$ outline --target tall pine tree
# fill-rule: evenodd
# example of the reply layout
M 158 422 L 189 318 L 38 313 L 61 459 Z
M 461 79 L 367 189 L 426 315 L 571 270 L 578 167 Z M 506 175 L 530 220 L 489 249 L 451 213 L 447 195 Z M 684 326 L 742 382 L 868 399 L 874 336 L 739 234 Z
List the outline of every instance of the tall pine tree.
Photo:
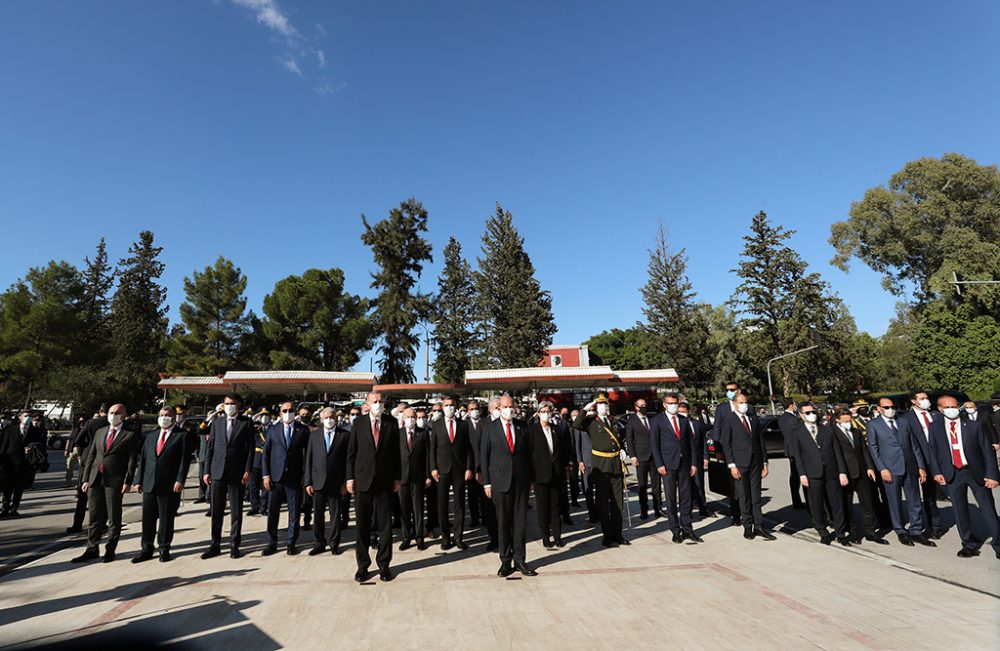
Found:
M 435 357 L 434 370 L 437 381 L 448 383 L 460 383 L 464 381 L 464 372 L 470 368 L 472 356 L 476 348 L 476 300 L 473 273 L 470 265 L 462 256 L 461 245 L 455 237 L 451 237 L 444 250 L 444 267 L 438 280 L 438 291 L 434 308 L 435 335 L 434 339 Z
M 478 259 L 479 269 L 475 275 L 479 298 L 481 332 L 484 336 L 480 359 L 481 365 L 489 368 L 532 367 L 537 365 L 545 349 L 551 345 L 556 328 L 552 313 L 550 292 L 542 289 L 535 275 L 535 269 L 524 247 L 524 241 L 514 226 L 511 213 L 505 210 L 497 202 L 495 214 L 488 219 L 482 241 L 482 257 Z
M 389 217 L 371 226 L 363 214 L 362 219 L 365 230 L 361 237 L 363 243 L 371 248 L 378 272 L 372 274 L 373 280 L 371 287 L 379 291 L 374 301 L 374 320 L 381 339 L 378 348 L 379 355 L 380 381 L 384 383 L 408 383 L 414 380 L 413 364 L 420 339 L 414 330 L 418 322 L 428 318 L 431 310 L 430 297 L 418 291 L 418 285 L 424 262 L 432 262 L 431 245 L 421 234 L 427 231 L 427 210 L 414 198 L 410 198 L 391 210 Z
M 155 396 L 158 373 L 165 370 L 165 343 L 167 328 L 166 290 L 158 282 L 165 266 L 158 259 L 163 247 L 154 246 L 154 234 L 150 231 L 141 231 L 137 242 L 130 247 L 128 256 L 120 261 L 116 272 L 118 284 L 111 302 L 110 327 L 112 354 L 109 365 L 110 376 L 115 389 L 114 397 L 126 404 L 130 411 L 150 406 Z

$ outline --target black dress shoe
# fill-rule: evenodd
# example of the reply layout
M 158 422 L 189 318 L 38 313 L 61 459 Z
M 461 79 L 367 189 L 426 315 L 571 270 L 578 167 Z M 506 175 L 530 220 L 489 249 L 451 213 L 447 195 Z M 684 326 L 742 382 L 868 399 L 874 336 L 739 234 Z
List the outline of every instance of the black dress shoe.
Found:
M 460 550 L 467 550 L 469 545 L 462 540 L 457 540 L 455 543 L 455 547 Z
M 748 526 L 749 527 L 744 527 L 744 532 L 743 537 L 746 539 L 751 540 L 755 538 L 755 534 L 753 528 Z
M 244 555 L 238 547 L 233 547 L 231 550 L 229 555 L 231 559 L 238 559 Z
M 80 556 L 76 557 L 71 560 L 72 563 L 81 563 L 96 559 L 100 557 L 98 548 L 90 548 L 88 547 Z
M 287 547 L 286 551 L 287 555 L 297 555 L 298 553 L 298 549 L 296 545 L 294 544 L 289 544 Z
M 684 538 L 692 541 L 696 543 L 704 543 L 703 539 L 696 535 L 693 531 L 689 531 L 684 533 Z
M 909 534 L 897 534 L 898 539 L 901 544 L 905 546 L 913 546 L 914 542 Z
M 886 545 L 890 543 L 881 536 L 873 535 L 866 535 L 863 539 L 881 545 Z
M 311 518 L 304 518 L 302 528 L 305 529 L 309 529 L 311 526 Z
M 618 542 L 606 538 L 601 541 L 602 546 L 609 548 L 618 547 Z
M 935 540 L 939 540 L 947 531 L 940 529 L 934 529 L 930 534 L 930 538 Z
M 684 539 L 681 533 L 679 532 L 674 532 L 672 535 L 672 542 L 677 544 L 682 543 Z
M 820 538 L 819 542 L 824 545 L 830 545 L 834 537 L 828 533 L 820 534 Z
M 159 561 L 163 563 L 172 561 L 172 557 L 169 549 L 164 549 L 160 551 L 159 557 Z
M 104 563 L 109 563 L 114 561 L 116 557 L 116 552 L 112 549 L 106 549 L 102 561 Z
M 212 515 L 210 510 L 209 510 L 204 513 L 205 518 L 206 517 L 211 517 L 211 515 Z
M 321 554 L 325 549 L 325 545 L 317 544 L 312 547 L 308 553 L 311 556 L 315 556 Z
M 446 537 L 441 540 L 440 548 L 445 551 L 450 549 L 454 546 L 450 538 L 451 537 Z
M 221 551 L 219 547 L 213 545 L 200 556 L 204 560 L 210 559 L 220 555 Z
M 837 542 L 842 546 L 847 547 L 851 547 L 851 544 L 849 540 L 846 536 L 842 536 L 837 538 Z
M 620 545 L 626 546 L 630 546 L 630 541 L 623 537 L 621 537 L 615 542 Z
M 337 556 L 339 555 L 343 552 L 340 548 L 339 544 L 334 544 L 336 545 L 331 546 L 330 550 L 332 555 Z
M 980 553 L 979 551 L 971 548 L 963 547 L 957 554 L 958 557 L 963 558 L 971 558 L 979 555 Z
M 542 541 L 543 543 L 543 547 L 546 549 L 552 549 L 554 546 L 550 538 L 548 537 L 544 537 Z
M 371 549 L 377 549 L 378 547 L 378 539 L 373 537 L 370 541 L 370 545 Z
M 426 550 L 427 545 L 423 539 L 418 539 L 416 546 L 419 551 L 423 551 Z
M 574 522 L 569 516 L 565 517 L 562 520 L 565 525 L 570 526 L 574 525 Z
M 913 541 L 921 545 L 929 547 L 936 547 L 936 543 L 925 535 L 923 534 L 916 536 L 912 536 Z
M 131 559 L 131 563 L 136 564 L 141 563 L 152 559 L 154 554 L 152 550 L 142 550 L 138 555 Z
M 393 573 L 390 568 L 386 568 L 379 571 L 379 579 L 384 582 L 388 582 L 392 581 L 395 577 Z
M 555 538 L 554 543 L 555 547 L 560 548 L 561 548 L 565 547 L 565 543 L 563 542 L 561 538 Z
M 247 511 L 246 515 L 249 516 L 256 516 L 260 515 L 258 510 L 251 509 Z
M 354 579 L 357 583 L 362 583 L 366 580 L 367 576 L 367 570 L 360 570 L 360 569 L 355 572 Z
M 524 562 L 516 562 L 515 567 L 519 573 L 525 576 L 537 576 L 537 571 L 536 571 Z
M 412 541 L 410 539 L 406 539 L 400 544 L 399 549 L 400 552 L 405 551 L 409 549 L 412 545 Z
M 83 531 L 83 527 L 78 527 L 73 526 L 65 528 L 66 533 L 82 533 Z
M 703 517 L 711 517 L 712 513 L 707 509 L 699 509 L 699 514 Z
M 755 528 L 754 533 L 765 540 L 770 541 L 775 541 L 776 537 L 768 531 L 762 528 L 757 527 L 759 528 Z
M 511 565 L 504 563 L 506 564 L 502 564 L 497 573 L 499 577 L 505 578 L 509 576 L 514 573 L 514 569 Z
M 639 519 L 644 521 L 648 519 L 648 513 L 646 512 L 641 512 L 639 516 Z
M 262 556 L 271 556 L 277 552 L 277 545 L 268 545 L 262 552 Z

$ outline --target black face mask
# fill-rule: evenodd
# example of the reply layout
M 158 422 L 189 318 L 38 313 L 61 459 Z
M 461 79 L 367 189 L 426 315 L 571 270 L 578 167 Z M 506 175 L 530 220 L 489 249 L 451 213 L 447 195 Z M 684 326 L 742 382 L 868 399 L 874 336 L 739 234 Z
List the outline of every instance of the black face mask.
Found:
M 646 406 L 636 407 L 637 413 L 645 415 L 647 410 Z

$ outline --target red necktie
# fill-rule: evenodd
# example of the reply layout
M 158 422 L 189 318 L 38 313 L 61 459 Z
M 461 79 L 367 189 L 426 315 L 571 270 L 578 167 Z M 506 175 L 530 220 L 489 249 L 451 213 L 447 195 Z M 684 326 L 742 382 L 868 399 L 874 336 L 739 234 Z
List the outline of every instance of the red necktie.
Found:
M 745 416 L 740 417 L 748 433 L 748 435 L 752 435 L 752 431 L 747 420 Z
M 114 440 L 116 433 L 116 428 L 110 428 L 107 437 L 106 436 L 105 453 L 109 450 Z M 104 472 L 104 465 L 102 462 L 99 466 L 99 472 L 102 473 Z
M 451 443 L 453 444 L 455 439 L 454 428 L 454 420 L 449 419 L 448 423 L 449 433 L 449 438 Z
M 672 421 L 676 436 L 679 441 L 681 437 L 681 434 L 676 416 L 671 416 Z
M 167 432 L 166 430 L 162 430 L 156 449 L 156 455 L 160 456 L 165 445 L 166 436 Z
M 953 464 L 956 469 L 960 469 L 965 466 L 962 461 L 959 445 L 958 434 L 956 430 L 956 421 L 950 421 L 950 434 L 953 462 Z
M 931 423 L 929 418 L 927 414 L 927 412 L 922 412 L 922 415 L 926 429 L 928 433 L 931 426 Z M 952 425 L 954 425 L 954 422 L 952 422 Z
M 510 452 L 513 453 L 514 451 L 514 442 L 511 430 L 511 426 L 509 421 L 505 423 L 506 431 L 506 439 Z
M 379 436 L 379 419 L 372 420 L 372 428 L 374 443 L 376 447 L 378 446 Z

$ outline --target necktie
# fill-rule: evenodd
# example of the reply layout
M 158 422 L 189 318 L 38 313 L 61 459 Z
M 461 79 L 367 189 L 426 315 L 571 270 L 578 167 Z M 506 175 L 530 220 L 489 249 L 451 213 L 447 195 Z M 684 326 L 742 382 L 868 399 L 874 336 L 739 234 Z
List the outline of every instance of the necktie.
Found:
M 326 435 L 326 451 L 329 452 L 330 450 L 330 445 L 333 441 L 333 432 L 327 432 Z
M 513 453 L 514 451 L 514 442 L 511 427 L 510 421 L 507 421 L 505 425 L 506 431 L 506 439 L 510 452 Z
M 950 421 L 950 434 L 953 462 L 953 464 L 956 469 L 960 469 L 965 465 L 962 463 L 961 450 L 959 446 L 958 434 L 956 430 L 956 421 Z
M 454 423 L 453 419 L 449 419 L 448 423 L 449 435 L 450 442 L 453 444 L 455 439 L 454 427 Z
M 817 436 L 817 430 L 815 425 L 811 423 L 808 427 L 811 436 L 814 442 L 818 445 Z
M 105 453 L 109 450 L 113 442 L 116 435 L 116 428 L 111 427 L 109 430 L 108 434 L 106 438 L 105 449 Z M 99 472 L 102 473 L 104 472 L 104 466 L 103 461 L 99 466 Z
M 644 428 L 649 429 L 647 421 L 645 417 L 643 416 L 644 417 L 640 417 L 640 419 L 642 423 Z
M 925 428 L 925 429 L 928 433 L 931 425 L 931 423 L 927 413 L 928 412 L 922 412 L 922 417 L 924 422 Z
M 285 440 L 286 448 L 290 447 L 291 437 L 291 426 L 286 424 L 285 431 Z
M 672 421 L 675 434 L 679 441 L 681 437 L 681 434 L 676 416 L 671 416 Z
M 372 422 L 372 429 L 374 444 L 377 448 L 379 439 L 379 420 L 375 418 Z
M 895 424 L 894 419 L 889 420 L 890 429 L 895 433 L 898 433 L 898 430 Z
M 745 416 L 741 415 L 741 420 L 744 425 L 745 429 L 747 430 L 748 434 L 752 436 L 752 431 L 749 425 L 748 421 Z
M 412 430 L 408 430 L 407 433 L 407 440 L 408 450 L 412 451 L 413 444 L 412 435 L 413 434 Z
M 167 432 L 166 430 L 161 430 L 161 434 L 156 448 L 156 455 L 160 456 L 165 445 L 166 438 Z
M 231 439 L 233 427 L 233 419 L 229 418 L 231 419 L 227 419 L 226 439 L 228 444 Z

